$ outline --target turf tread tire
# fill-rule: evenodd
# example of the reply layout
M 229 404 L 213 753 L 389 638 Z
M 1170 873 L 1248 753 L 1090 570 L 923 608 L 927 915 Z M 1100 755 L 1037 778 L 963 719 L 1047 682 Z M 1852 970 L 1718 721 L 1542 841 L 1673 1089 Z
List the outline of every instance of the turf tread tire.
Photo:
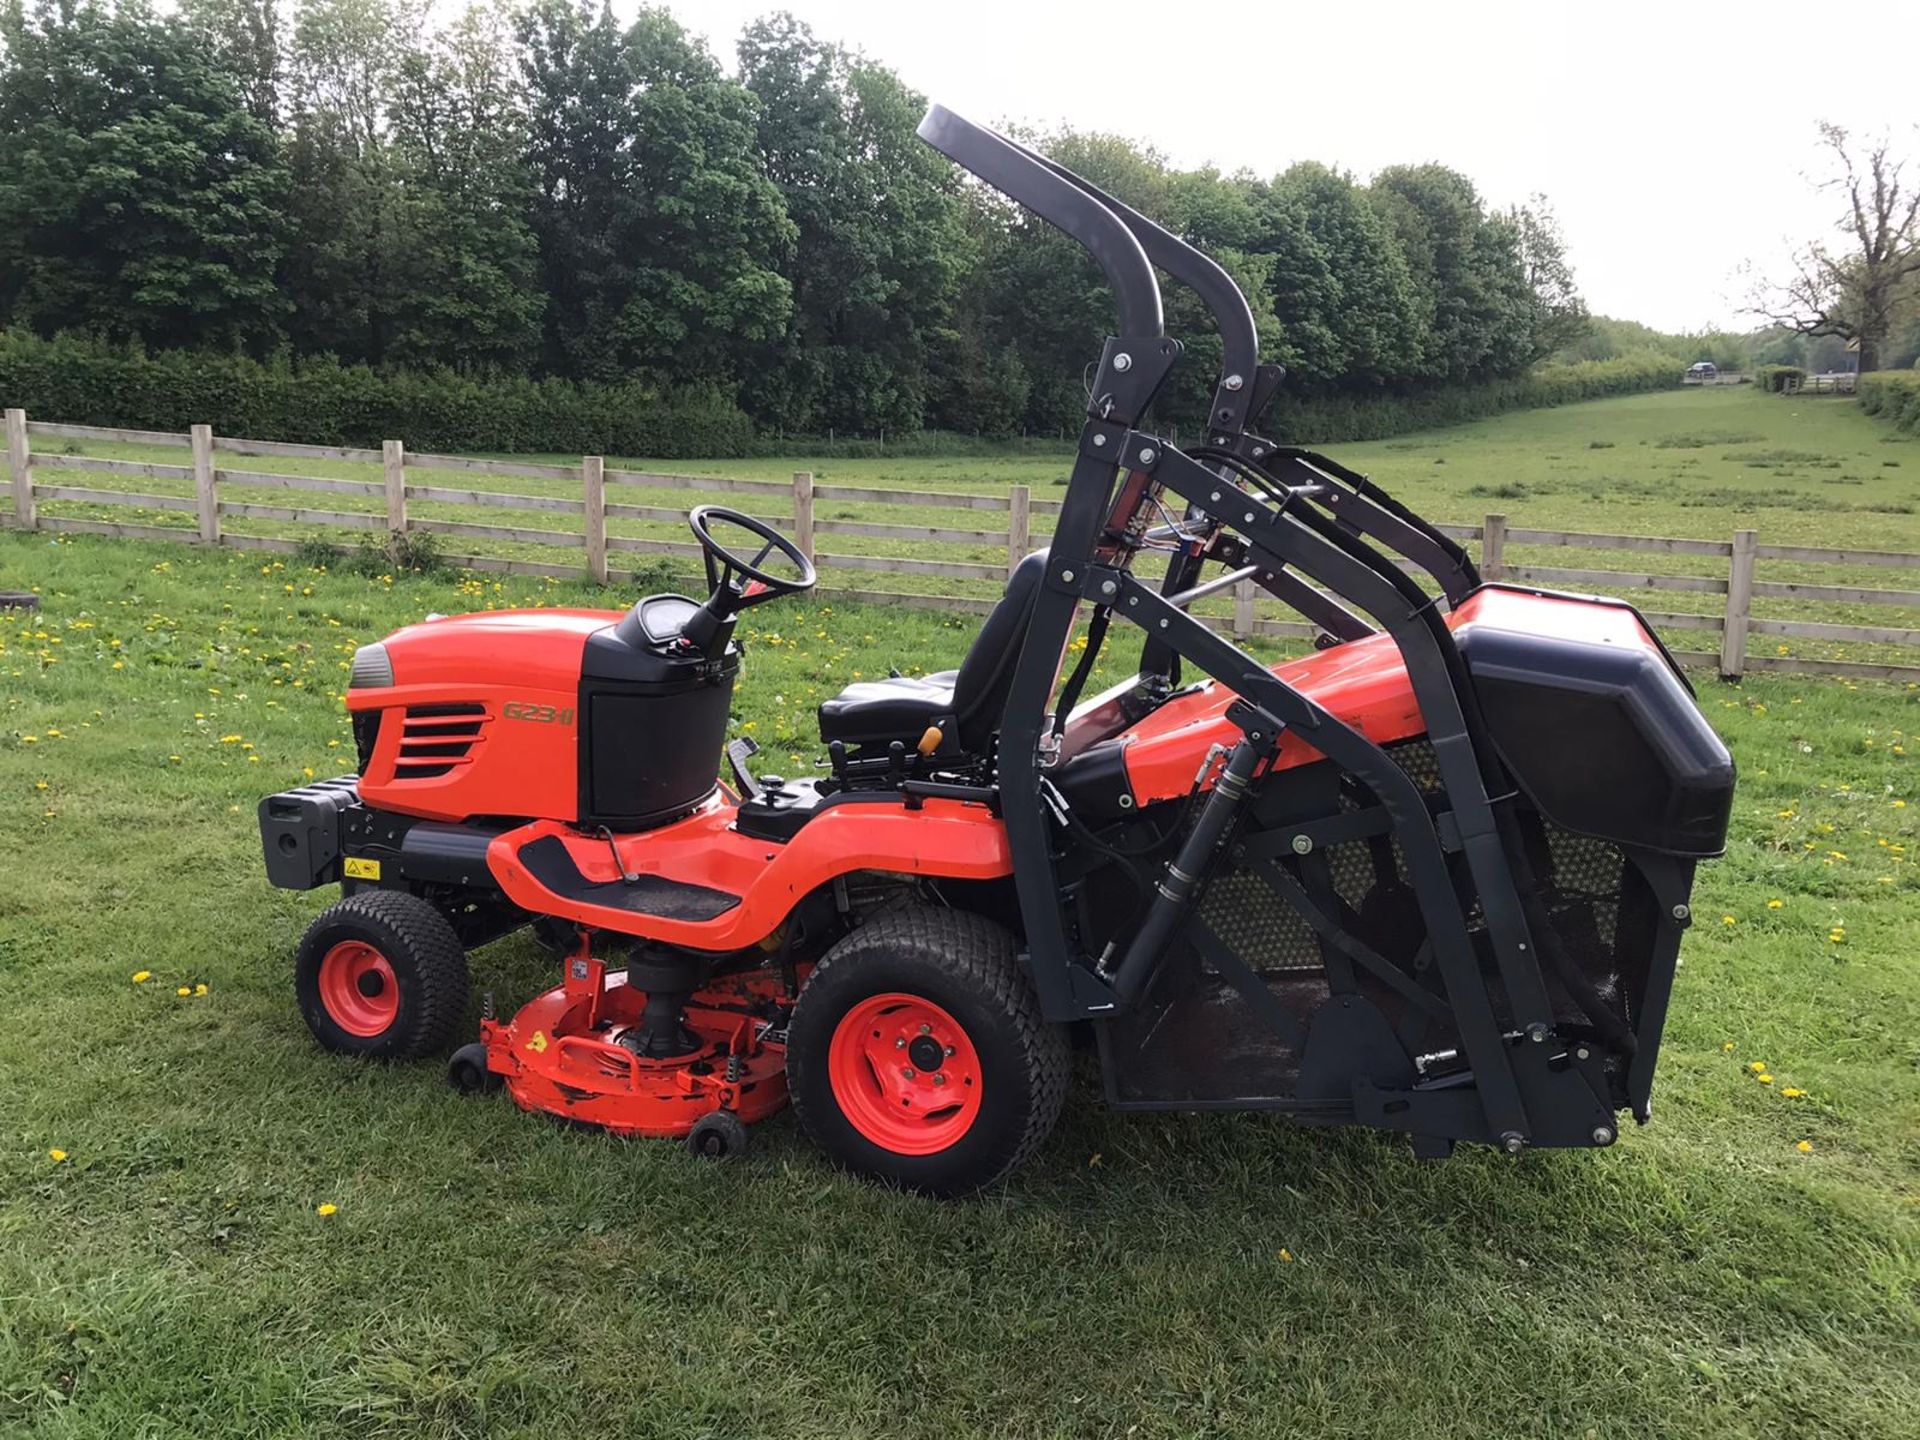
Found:
M 1018 963 L 1015 938 L 1002 926 L 971 912 L 908 904 L 879 913 L 831 948 L 814 968 L 800 991 L 789 1025 L 788 1064 L 792 1103 L 802 1127 L 841 1168 L 938 1198 L 960 1196 L 992 1186 L 1030 1159 L 1050 1134 L 1062 1110 L 1070 1074 L 1070 1049 L 1064 1027 L 1045 1021 L 1031 983 Z M 859 1001 L 888 988 L 915 992 L 912 971 L 925 975 L 925 995 L 953 1012 L 961 1005 L 988 1017 L 982 1033 L 968 1032 L 978 1050 L 996 1049 L 1003 1062 L 998 1084 L 1014 1083 L 1024 1091 L 1024 1104 L 1015 1104 L 1009 1123 L 957 1165 L 948 1151 L 929 1156 L 899 1156 L 859 1136 L 844 1118 L 827 1078 L 829 1045 L 839 1020 Z
M 349 895 L 322 911 L 309 926 L 296 953 L 295 982 L 300 1009 L 317 1041 L 335 1053 L 386 1061 L 411 1061 L 443 1053 L 457 1033 L 469 1004 L 470 980 L 465 951 L 449 920 L 429 902 L 406 891 L 365 890 Z M 349 938 L 364 939 L 378 948 L 393 969 L 401 991 L 400 1010 L 389 1029 L 374 1037 L 356 1037 L 333 1023 L 319 997 L 317 979 L 321 959 L 334 944 Z

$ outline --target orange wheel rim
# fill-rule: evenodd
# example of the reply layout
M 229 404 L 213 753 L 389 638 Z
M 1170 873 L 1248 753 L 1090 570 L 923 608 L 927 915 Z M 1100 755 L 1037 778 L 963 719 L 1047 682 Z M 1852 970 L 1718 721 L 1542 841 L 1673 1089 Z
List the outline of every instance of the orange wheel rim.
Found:
M 327 951 L 319 966 L 318 995 L 330 1018 L 345 1032 L 360 1038 L 371 1038 L 386 1032 L 397 1018 L 400 1003 L 399 986 L 390 964 L 379 950 L 365 941 L 351 940 L 337 943 Z
M 854 1006 L 837 1025 L 828 1048 L 828 1074 L 833 1094 L 842 1112 L 860 1135 L 886 1150 L 903 1155 L 932 1155 L 952 1146 L 968 1133 L 978 1116 L 982 1098 L 982 1072 L 977 1051 L 964 1029 L 944 1008 L 921 997 L 897 992 L 877 995 Z

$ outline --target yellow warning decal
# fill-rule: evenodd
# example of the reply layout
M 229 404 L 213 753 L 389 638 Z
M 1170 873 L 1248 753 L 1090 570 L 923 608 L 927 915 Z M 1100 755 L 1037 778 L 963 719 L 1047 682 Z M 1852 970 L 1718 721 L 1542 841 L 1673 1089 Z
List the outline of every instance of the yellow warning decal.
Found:
M 543 1053 L 548 1047 L 548 1038 L 543 1031 L 536 1031 L 526 1043 L 526 1049 L 536 1054 Z
M 381 862 L 376 859 L 360 857 L 346 857 L 343 864 L 344 872 L 347 878 L 378 881 L 381 877 Z

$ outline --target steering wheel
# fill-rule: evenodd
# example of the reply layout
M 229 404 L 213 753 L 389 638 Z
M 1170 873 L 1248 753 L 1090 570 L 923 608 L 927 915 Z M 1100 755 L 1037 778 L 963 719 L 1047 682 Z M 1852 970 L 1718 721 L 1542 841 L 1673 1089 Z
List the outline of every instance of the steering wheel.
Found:
M 726 507 L 707 505 L 694 508 L 689 515 L 690 528 L 702 547 L 708 583 L 717 596 L 723 588 L 733 597 L 734 610 L 782 595 L 803 592 L 814 587 L 818 576 L 814 564 L 795 543 L 767 522 Z M 743 530 L 762 543 L 749 561 L 715 537 L 713 532 L 715 525 Z M 777 553 L 798 572 L 792 577 L 771 573 L 763 567 L 769 556 Z

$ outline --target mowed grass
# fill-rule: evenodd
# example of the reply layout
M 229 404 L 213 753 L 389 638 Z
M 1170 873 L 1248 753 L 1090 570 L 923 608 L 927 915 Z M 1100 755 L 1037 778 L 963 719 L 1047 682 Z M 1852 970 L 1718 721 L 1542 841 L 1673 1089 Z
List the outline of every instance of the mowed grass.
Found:
M 1038 1161 L 986 1198 L 942 1206 L 836 1176 L 783 1114 L 761 1127 L 744 1165 L 716 1168 L 662 1142 L 618 1142 L 452 1093 L 435 1065 L 384 1069 L 328 1058 L 308 1038 L 291 999 L 289 952 L 326 896 L 279 893 L 262 880 L 253 810 L 260 794 L 352 767 L 338 692 L 350 648 L 428 612 L 511 604 L 608 604 L 606 593 L 524 579 L 371 580 L 172 544 L 0 536 L 0 587 L 38 588 L 43 608 L 0 616 L 0 1434 L 44 1436 L 1633 1436 L 1870 1437 L 1920 1434 L 1920 904 L 1911 857 L 1920 850 L 1920 691 L 1829 682 L 1706 683 L 1701 701 L 1744 767 L 1729 857 L 1705 868 L 1657 1084 L 1655 1122 L 1608 1151 L 1414 1161 L 1401 1141 L 1253 1116 L 1113 1117 L 1086 1071 Z M 788 769 L 812 759 L 811 705 L 851 676 L 954 663 L 974 622 L 924 612 L 791 601 L 758 610 L 736 714 Z M 518 937 L 477 956 L 477 979 L 508 1008 L 553 981 L 553 963 Z

